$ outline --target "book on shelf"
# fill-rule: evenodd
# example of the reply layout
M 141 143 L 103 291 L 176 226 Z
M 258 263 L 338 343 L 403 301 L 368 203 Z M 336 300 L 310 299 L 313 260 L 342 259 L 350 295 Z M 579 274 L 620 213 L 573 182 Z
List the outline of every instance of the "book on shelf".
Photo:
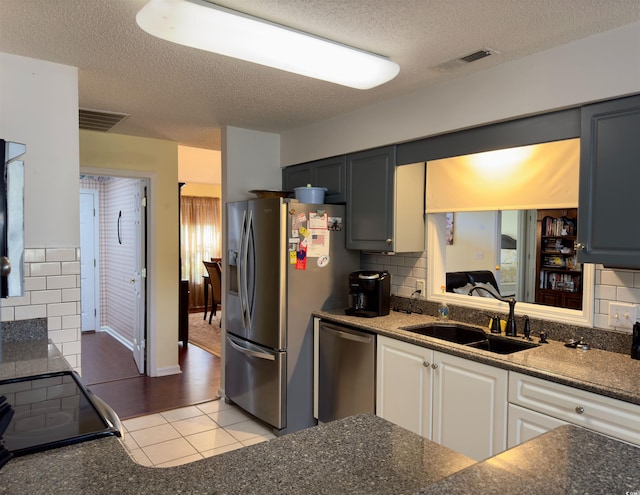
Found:
M 541 270 L 540 273 L 540 289 L 548 289 L 569 292 L 575 292 L 579 291 L 580 283 L 579 275 L 575 275 L 567 273 L 559 273 Z
M 574 236 L 576 229 L 575 221 L 565 217 L 556 218 L 547 216 L 543 218 L 542 229 L 542 236 Z

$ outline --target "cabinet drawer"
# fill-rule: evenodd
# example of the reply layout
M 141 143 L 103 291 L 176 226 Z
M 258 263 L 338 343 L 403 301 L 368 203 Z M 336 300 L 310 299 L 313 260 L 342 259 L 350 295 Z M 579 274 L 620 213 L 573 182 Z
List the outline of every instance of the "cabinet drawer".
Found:
M 508 404 L 508 423 L 507 448 L 512 448 L 560 426 L 567 424 L 567 422 L 512 404 Z
M 640 446 L 640 406 L 563 385 L 510 371 L 509 384 L 509 402 L 556 418 L 595 431 L 635 444 Z

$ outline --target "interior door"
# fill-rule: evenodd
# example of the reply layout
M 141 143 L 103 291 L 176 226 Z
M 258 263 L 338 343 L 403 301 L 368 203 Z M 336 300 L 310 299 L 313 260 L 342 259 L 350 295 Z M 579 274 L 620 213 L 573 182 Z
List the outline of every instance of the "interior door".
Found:
M 98 218 L 97 213 L 98 191 L 90 190 L 81 190 L 80 195 L 80 249 L 81 255 L 80 259 L 81 277 L 81 331 L 99 331 L 98 314 L 98 303 L 99 291 L 97 287 L 98 279 L 98 250 L 97 236 Z
M 133 356 L 140 373 L 145 373 L 146 322 L 146 200 L 147 180 L 142 180 L 137 183 L 137 188 L 134 199 L 135 262 L 135 270 L 131 280 L 135 299 L 133 342 Z

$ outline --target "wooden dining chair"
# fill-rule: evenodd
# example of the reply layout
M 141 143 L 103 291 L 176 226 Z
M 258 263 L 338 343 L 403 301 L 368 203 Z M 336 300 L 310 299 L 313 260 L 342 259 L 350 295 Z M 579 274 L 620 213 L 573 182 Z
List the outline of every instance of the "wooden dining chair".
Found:
M 209 301 L 209 294 L 213 291 L 210 278 L 208 274 L 203 276 L 204 292 L 204 313 L 203 320 L 206 320 L 207 313 Z
M 216 314 L 218 304 L 221 304 L 221 268 L 218 262 L 203 261 L 208 274 L 209 282 L 211 285 L 211 299 L 212 307 L 209 319 L 209 324 L 211 324 L 212 316 Z M 205 301 L 205 308 L 206 306 L 208 301 Z M 205 319 L 206 317 L 206 311 L 205 313 Z

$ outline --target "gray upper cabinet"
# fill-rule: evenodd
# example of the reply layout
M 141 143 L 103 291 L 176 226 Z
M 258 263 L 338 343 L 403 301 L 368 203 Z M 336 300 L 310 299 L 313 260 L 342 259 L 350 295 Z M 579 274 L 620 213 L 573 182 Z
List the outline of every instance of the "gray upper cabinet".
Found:
M 296 165 L 283 168 L 282 173 L 282 178 L 283 190 L 288 191 L 292 191 L 297 187 L 303 187 L 310 183 L 313 185 L 311 174 L 311 163 L 303 163 L 305 164 Z
M 346 203 L 346 157 L 343 155 L 335 157 L 323 159 L 298 165 L 290 166 L 283 169 L 283 189 L 287 191 L 292 191 L 297 187 L 303 187 L 309 184 L 316 187 L 324 187 L 328 189 L 325 195 L 325 204 Z
M 347 215 L 346 224 L 348 249 L 379 252 L 413 252 L 424 251 L 424 205 L 425 163 L 419 163 L 395 167 L 395 145 L 347 155 Z
M 347 233 L 347 249 L 353 249 L 379 251 L 393 251 L 393 215 L 392 208 L 394 193 L 395 146 L 390 146 L 347 155 L 347 187 L 348 193 L 346 229 Z
M 586 106 L 582 108 L 580 181 L 578 231 L 578 262 L 601 263 L 610 267 L 640 268 L 640 224 L 635 217 L 638 210 L 638 196 L 640 181 L 640 95 Z

